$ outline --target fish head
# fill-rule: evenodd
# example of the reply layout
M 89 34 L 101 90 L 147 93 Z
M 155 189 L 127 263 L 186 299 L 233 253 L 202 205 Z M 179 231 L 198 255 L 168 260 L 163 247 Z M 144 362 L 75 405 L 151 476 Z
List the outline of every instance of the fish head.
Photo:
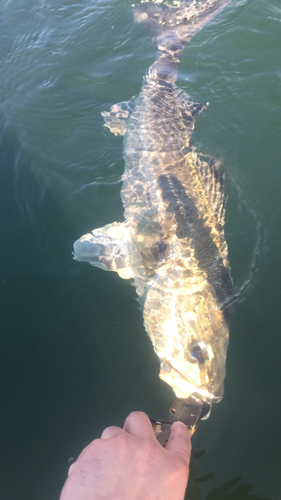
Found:
M 226 355 L 228 343 L 228 329 L 223 312 L 218 305 L 211 286 L 207 284 L 201 291 L 194 294 L 186 293 L 186 289 L 170 291 L 158 286 L 149 290 L 144 307 L 144 314 L 145 326 L 154 346 L 155 350 L 161 361 L 160 378 L 170 385 L 178 398 L 186 399 L 193 396 L 209 403 L 220 401 L 223 395 Z

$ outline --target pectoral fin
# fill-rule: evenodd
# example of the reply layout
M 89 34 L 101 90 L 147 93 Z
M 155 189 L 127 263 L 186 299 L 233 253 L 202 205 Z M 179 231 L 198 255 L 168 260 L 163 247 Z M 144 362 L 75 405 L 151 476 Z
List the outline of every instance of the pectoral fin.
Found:
M 84 235 L 74 243 L 74 251 L 73 255 L 75 260 L 88 262 L 92 265 L 108 271 L 116 271 L 122 279 L 128 279 L 134 277 L 134 273 L 130 266 L 130 253 L 131 241 L 127 230 L 124 223 L 117 223 L 115 222 L 102 228 L 98 228 L 89 233 Z

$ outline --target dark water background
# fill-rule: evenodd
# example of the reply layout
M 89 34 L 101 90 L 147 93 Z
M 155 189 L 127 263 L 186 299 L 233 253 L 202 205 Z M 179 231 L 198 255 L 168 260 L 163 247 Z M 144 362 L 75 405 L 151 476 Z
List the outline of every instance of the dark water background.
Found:
M 155 50 L 142 26 L 133 25 L 130 0 L 2 0 L 0 7 L 0 232 L 0 305 L 1 317 L 0 354 L 0 500 L 49 500 L 58 498 L 72 457 L 76 458 L 82 448 L 108 425 L 121 425 L 129 412 L 137 408 L 155 416 L 165 416 L 173 397 L 171 390 L 158 379 L 159 364 L 144 330 L 133 287 L 116 275 L 71 260 L 72 244 L 82 234 L 114 220 L 122 220 L 122 207 L 119 195 L 122 170 L 122 138 L 115 137 L 102 127 L 101 111 L 138 93 L 144 73 L 153 60 Z M 281 67 L 280 63 L 281 23 L 281 0 L 233 0 L 214 22 L 199 32 L 184 51 L 177 83 L 197 101 L 211 103 L 206 112 L 197 119 L 194 140 L 198 150 L 222 159 L 227 175 L 228 199 L 226 229 L 230 261 L 238 299 L 232 321 L 224 400 L 213 409 L 210 419 L 201 424 L 193 440 L 194 448 L 188 494 L 188 500 L 275 500 L 281 498 L 280 470 L 281 466 L 281 365 L 280 361 L 281 343 L 280 267 L 281 182 L 280 153 L 281 139 Z

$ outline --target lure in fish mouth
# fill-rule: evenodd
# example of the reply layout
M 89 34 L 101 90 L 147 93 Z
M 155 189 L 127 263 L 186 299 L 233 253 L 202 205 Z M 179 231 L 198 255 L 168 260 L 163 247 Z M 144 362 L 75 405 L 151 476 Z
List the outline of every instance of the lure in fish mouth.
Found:
M 147 2 L 134 10 L 134 20 L 144 25 L 158 49 L 156 60 L 149 68 L 137 99 L 114 105 L 109 112 L 104 112 L 105 125 L 115 134 L 124 135 L 124 151 L 125 169 L 122 179 L 121 196 L 124 208 L 124 222 L 114 222 L 85 235 L 74 243 L 74 259 L 87 262 L 102 269 L 115 271 L 124 279 L 131 278 L 143 310 L 144 325 L 161 363 L 160 377 L 174 389 L 175 399 L 169 419 L 152 421 L 160 441 L 164 445 L 173 420 L 182 420 L 194 432 L 201 418 L 208 415 L 212 403 L 220 401 L 223 395 L 223 383 L 225 375 L 225 363 L 229 332 L 227 321 L 227 305 L 233 293 L 224 232 L 225 199 L 224 194 L 224 175 L 215 159 L 206 161 L 193 148 L 191 139 L 195 116 L 205 109 L 206 105 L 192 102 L 186 93 L 175 86 L 179 59 L 185 45 L 200 29 L 226 6 L 230 0 L 185 0 L 176 8 Z

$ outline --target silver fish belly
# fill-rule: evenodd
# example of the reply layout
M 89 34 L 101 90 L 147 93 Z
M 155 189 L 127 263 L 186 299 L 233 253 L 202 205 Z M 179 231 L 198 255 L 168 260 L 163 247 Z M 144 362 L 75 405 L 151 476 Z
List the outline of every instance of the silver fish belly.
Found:
M 123 278 L 132 278 L 143 310 L 144 325 L 161 363 L 160 377 L 172 387 L 177 398 L 212 403 L 222 399 L 229 331 L 227 321 L 227 304 L 233 292 L 224 233 L 225 200 L 224 195 L 224 176 L 215 160 L 204 161 L 192 146 L 191 139 L 195 116 L 207 107 L 192 101 L 187 94 L 175 85 L 177 67 L 183 48 L 193 35 L 227 4 L 230 0 L 204 0 L 199 2 L 182 2 L 180 8 L 169 8 L 152 4 L 144 4 L 134 11 L 135 20 L 144 24 L 158 48 L 158 55 L 144 79 L 139 97 L 133 102 L 115 104 L 109 112 L 104 112 L 105 124 L 114 134 L 124 134 L 124 150 L 125 168 L 121 196 L 124 208 L 124 223 L 115 222 L 81 237 L 74 245 L 74 258 L 104 269 L 116 271 Z

